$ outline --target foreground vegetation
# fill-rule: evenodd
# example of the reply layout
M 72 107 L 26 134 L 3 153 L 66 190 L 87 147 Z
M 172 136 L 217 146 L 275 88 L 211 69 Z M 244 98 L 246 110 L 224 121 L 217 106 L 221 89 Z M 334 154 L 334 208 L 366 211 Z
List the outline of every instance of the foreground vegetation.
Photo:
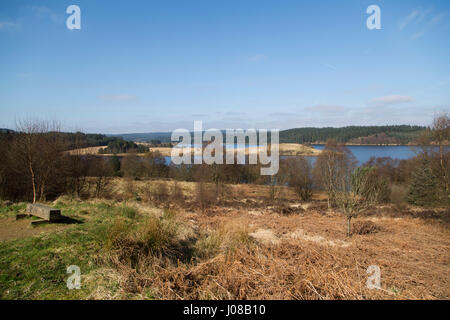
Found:
M 137 181 L 132 184 L 140 201 L 134 197 L 124 200 L 82 200 L 64 196 L 49 204 L 62 210 L 62 214 L 72 219 L 70 223 L 42 225 L 34 228 L 36 235 L 22 237 L 21 233 L 32 226 L 21 224 L 13 236 L 8 239 L 2 238 L 4 229 L 0 228 L 0 298 L 5 299 L 434 299 L 446 299 L 450 298 L 449 259 L 449 212 L 445 209 L 425 210 L 411 206 L 400 212 L 391 206 L 376 206 L 361 214 L 353 224 L 351 238 L 345 235 L 341 213 L 335 209 L 327 210 L 325 194 L 315 194 L 310 202 L 299 202 L 294 192 L 287 187 L 278 191 L 278 202 L 268 206 L 268 186 L 233 185 L 228 187 L 227 195 L 220 199 L 220 204 L 202 208 L 199 201 L 198 187 L 193 183 L 176 184 L 165 181 L 141 182 Z M 378 265 L 382 271 L 382 288 L 370 290 L 366 286 L 367 277 L 366 270 L 370 265 Z M 79 266 L 82 274 L 80 290 L 68 290 L 66 268 L 71 265 Z M 0 222 L 13 221 L 13 215 L 24 211 L 24 205 L 11 204 L 2 208 Z M 145 190 L 149 188 L 156 193 L 162 183 L 170 190 L 166 201 L 145 198 Z M 114 184 L 117 199 L 127 198 L 126 181 L 117 177 Z M 178 201 L 170 200 L 175 184 L 178 189 Z M 25 220 L 11 223 L 30 223 Z

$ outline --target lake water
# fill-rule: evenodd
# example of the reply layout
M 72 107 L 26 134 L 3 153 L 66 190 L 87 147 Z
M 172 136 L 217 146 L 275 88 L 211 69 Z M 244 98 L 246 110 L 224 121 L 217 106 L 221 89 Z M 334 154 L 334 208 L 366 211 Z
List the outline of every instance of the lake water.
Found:
M 347 146 L 354 155 L 360 164 L 367 162 L 372 156 L 379 157 L 390 157 L 394 159 L 405 160 L 413 157 L 416 155 L 411 147 L 407 146 Z M 324 145 L 313 145 L 314 148 L 320 150 L 324 149 Z
M 347 146 L 353 153 L 360 164 L 367 162 L 372 156 L 379 157 L 390 157 L 394 159 L 404 160 L 416 156 L 412 148 L 408 146 Z M 324 145 L 313 145 L 314 148 L 320 150 L 324 149 Z M 167 164 L 170 164 L 170 157 L 165 157 Z M 242 147 L 241 145 L 237 147 Z

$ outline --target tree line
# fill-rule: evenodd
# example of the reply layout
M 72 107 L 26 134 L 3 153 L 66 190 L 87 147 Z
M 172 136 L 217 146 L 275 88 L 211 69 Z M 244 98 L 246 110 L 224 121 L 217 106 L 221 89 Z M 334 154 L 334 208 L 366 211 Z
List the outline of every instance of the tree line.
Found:
M 309 143 L 325 143 L 328 139 L 333 139 L 340 143 L 371 144 L 407 144 L 415 140 L 426 128 L 421 126 L 399 125 L 393 126 L 351 126 L 339 128 L 328 127 L 326 128 L 301 128 L 285 130 L 280 132 L 280 143 L 298 143 L 302 144 Z

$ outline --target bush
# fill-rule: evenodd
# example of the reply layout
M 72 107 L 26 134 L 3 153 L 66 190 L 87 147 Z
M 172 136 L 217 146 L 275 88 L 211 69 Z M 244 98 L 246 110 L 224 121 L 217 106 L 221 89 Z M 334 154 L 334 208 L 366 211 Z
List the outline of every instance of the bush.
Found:
M 201 181 L 196 184 L 196 200 L 197 204 L 200 208 L 203 213 L 215 203 L 216 199 L 215 192 L 204 183 L 204 182 Z
M 130 219 L 135 219 L 138 215 L 138 214 L 137 210 L 131 207 L 130 207 L 123 205 L 120 209 L 120 214 Z
M 374 233 L 375 233 L 381 230 L 381 228 L 371 221 L 356 221 L 353 225 L 353 232 L 354 234 L 363 235 Z
M 236 223 L 221 224 L 219 228 L 200 237 L 195 246 L 196 255 L 201 258 L 210 258 L 216 255 L 222 251 L 227 252 L 233 251 L 241 247 L 250 245 L 251 241 L 247 228 Z
M 356 169 L 353 173 L 351 177 L 351 187 L 353 191 L 364 199 L 370 202 L 375 203 L 383 203 L 388 201 L 390 192 L 387 181 L 386 179 L 381 177 L 377 168 L 375 167 L 361 167 Z
M 392 185 L 391 187 L 390 200 L 391 202 L 398 211 L 402 211 L 406 209 L 407 207 L 406 197 L 407 193 L 407 188 L 403 186 L 397 185 Z
M 112 252 L 111 260 L 115 263 L 128 265 L 129 267 L 136 268 L 146 264 L 147 259 L 163 255 L 170 257 L 176 255 L 176 245 L 175 241 L 178 228 L 174 213 L 170 212 L 165 212 L 161 217 L 151 216 L 146 218 L 146 220 L 136 223 L 128 221 L 122 217 L 116 218 L 109 230 L 107 240 L 106 248 Z
M 313 194 L 312 189 L 313 185 L 312 176 L 312 169 L 310 161 L 304 157 L 296 157 L 287 161 L 287 165 L 288 183 L 289 187 L 292 187 L 301 200 L 305 202 L 311 200 L 312 194 Z

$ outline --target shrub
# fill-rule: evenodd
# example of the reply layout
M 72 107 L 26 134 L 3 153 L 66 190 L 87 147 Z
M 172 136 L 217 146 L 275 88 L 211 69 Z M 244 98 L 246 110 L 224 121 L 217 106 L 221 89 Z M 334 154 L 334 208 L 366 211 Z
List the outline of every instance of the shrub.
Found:
M 125 217 L 132 219 L 136 218 L 138 215 L 138 214 L 137 210 L 131 207 L 129 207 L 125 205 L 124 204 L 121 208 L 120 206 L 120 214 L 124 216 Z
M 128 221 L 122 217 L 116 218 L 109 230 L 107 240 L 106 248 L 112 253 L 111 258 L 112 262 L 118 264 L 127 265 L 132 268 L 137 268 L 146 264 L 146 260 L 164 255 L 170 257 L 176 254 L 177 247 L 175 241 L 178 229 L 178 225 L 173 212 L 165 212 L 161 217 L 151 216 L 142 221 L 138 224 L 133 222 Z
M 407 188 L 403 186 L 399 185 L 392 185 L 391 187 L 390 200 L 391 202 L 398 211 L 402 211 L 406 209 L 407 205 L 406 198 L 407 192 Z
M 364 199 L 370 202 L 375 203 L 382 203 L 388 201 L 390 192 L 387 181 L 386 179 L 381 177 L 377 168 L 375 167 L 361 167 L 356 169 L 353 173 L 351 177 L 351 187 L 353 191 Z
M 196 255 L 201 258 L 210 258 L 216 255 L 222 251 L 225 252 L 231 252 L 243 246 L 248 246 L 251 242 L 247 227 L 235 223 L 221 224 L 219 228 L 200 237 L 195 246 Z
M 354 234 L 363 235 L 368 234 L 375 233 L 381 230 L 381 228 L 371 221 L 356 221 L 353 225 L 353 232 Z
M 215 203 L 216 199 L 215 192 L 210 188 L 202 181 L 201 181 L 196 184 L 196 200 L 197 204 L 200 208 L 203 213 Z
M 296 157 L 287 161 L 288 185 L 293 188 L 295 192 L 299 197 L 303 201 L 309 201 L 311 198 L 313 193 L 312 190 L 313 185 L 312 176 L 312 167 L 310 162 L 307 158 L 303 157 Z
M 174 181 L 171 192 L 170 197 L 171 202 L 177 203 L 181 203 L 184 202 L 184 194 L 182 189 L 179 185 L 177 181 Z

